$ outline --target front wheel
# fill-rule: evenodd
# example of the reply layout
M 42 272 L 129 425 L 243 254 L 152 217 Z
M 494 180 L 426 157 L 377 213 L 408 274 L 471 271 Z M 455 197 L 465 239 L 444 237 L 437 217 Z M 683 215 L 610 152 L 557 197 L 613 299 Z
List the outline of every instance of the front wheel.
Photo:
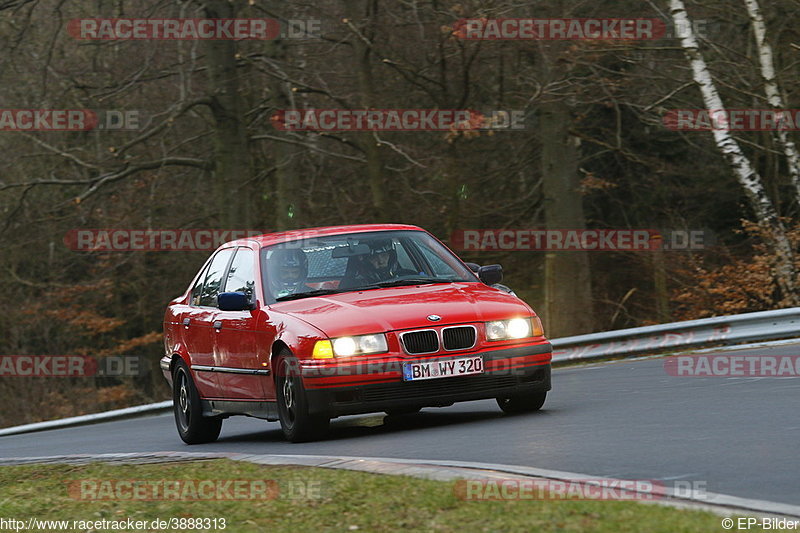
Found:
M 498 406 L 506 413 L 511 414 L 524 413 L 538 411 L 542 407 L 546 400 L 547 392 L 525 393 L 503 398 L 497 398 Z
M 308 401 L 297 366 L 297 360 L 293 358 L 288 350 L 284 350 L 280 355 L 276 367 L 279 373 L 276 377 L 276 391 L 279 419 L 284 434 L 287 440 L 294 443 L 316 440 L 324 436 L 329 428 L 330 418 L 320 415 L 309 415 Z
M 218 417 L 203 417 L 200 398 L 188 368 L 182 360 L 176 364 L 173 374 L 173 405 L 177 429 L 182 440 L 188 444 L 200 444 L 216 441 L 221 431 L 222 419 Z

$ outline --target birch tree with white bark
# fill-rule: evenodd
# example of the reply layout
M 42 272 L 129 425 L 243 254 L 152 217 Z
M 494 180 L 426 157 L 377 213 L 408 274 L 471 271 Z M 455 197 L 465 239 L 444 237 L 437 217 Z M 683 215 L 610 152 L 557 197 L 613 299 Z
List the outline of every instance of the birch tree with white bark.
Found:
M 766 27 L 758 0 L 744 0 L 753 30 L 755 39 L 761 75 L 767 100 L 772 109 L 776 111 L 786 110 L 786 107 L 778 83 L 774 63 L 772 47 L 767 39 Z M 789 136 L 789 132 L 778 124 L 775 132 L 778 142 L 785 156 L 791 182 L 795 189 L 795 201 L 800 205 L 800 153 L 795 143 Z
M 775 255 L 775 271 L 776 281 L 782 294 L 784 303 L 795 306 L 800 302 L 796 289 L 797 272 L 795 267 L 793 250 L 783 225 L 758 173 L 730 131 L 728 123 L 721 118 L 719 113 L 712 113 L 712 131 L 716 146 L 732 169 L 739 183 L 744 190 L 760 226 L 765 229 L 768 235 L 770 247 Z M 670 13 L 684 52 L 691 65 L 693 79 L 700 89 L 705 107 L 710 111 L 726 109 L 721 98 L 700 48 L 683 1 L 679 0 L 670 0 Z

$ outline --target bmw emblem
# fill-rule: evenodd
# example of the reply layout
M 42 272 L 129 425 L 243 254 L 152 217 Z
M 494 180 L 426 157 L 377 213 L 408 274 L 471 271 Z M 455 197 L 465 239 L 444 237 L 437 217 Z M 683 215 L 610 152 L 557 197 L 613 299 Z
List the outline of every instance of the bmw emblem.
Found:
M 440 319 L 442 318 L 438 315 L 433 314 L 428 316 L 427 315 L 427 319 L 434 322 L 442 320 Z

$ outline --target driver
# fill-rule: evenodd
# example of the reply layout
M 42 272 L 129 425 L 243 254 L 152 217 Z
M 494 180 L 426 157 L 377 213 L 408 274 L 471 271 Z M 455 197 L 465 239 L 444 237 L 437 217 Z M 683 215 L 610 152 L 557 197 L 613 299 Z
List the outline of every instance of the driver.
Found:
M 308 274 L 308 269 L 306 255 L 301 249 L 276 249 L 271 255 L 268 260 L 269 268 L 269 276 L 270 289 L 274 298 L 278 298 L 297 293 L 304 292 L 305 284 Z
M 361 260 L 358 271 L 359 277 L 370 283 L 390 280 L 400 276 L 417 274 L 416 272 L 406 269 L 401 268 L 398 261 L 396 248 L 392 239 L 380 239 L 365 242 L 370 248 L 370 252 L 366 257 Z

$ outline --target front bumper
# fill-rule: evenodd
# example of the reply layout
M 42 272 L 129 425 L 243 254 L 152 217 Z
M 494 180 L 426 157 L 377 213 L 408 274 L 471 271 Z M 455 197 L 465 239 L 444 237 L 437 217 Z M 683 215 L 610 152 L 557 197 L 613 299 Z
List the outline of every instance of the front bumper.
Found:
M 160 368 L 162 372 L 170 387 L 173 385 L 172 380 L 172 376 L 171 367 L 172 357 L 168 355 L 165 356 L 160 359 Z
M 423 359 L 410 359 L 381 361 L 371 361 L 367 364 L 349 365 L 355 369 L 348 372 L 348 365 L 335 365 L 336 372 L 329 366 L 323 370 L 319 365 L 301 366 L 309 407 L 309 413 L 332 417 L 382 411 L 407 407 L 429 407 L 450 405 L 456 402 L 486 399 L 547 391 L 551 389 L 551 347 L 549 342 L 477 352 L 484 356 L 485 373 L 478 375 L 451 377 L 414 381 L 402 381 L 402 363 L 419 361 Z M 470 356 L 474 354 L 450 354 L 441 359 Z

